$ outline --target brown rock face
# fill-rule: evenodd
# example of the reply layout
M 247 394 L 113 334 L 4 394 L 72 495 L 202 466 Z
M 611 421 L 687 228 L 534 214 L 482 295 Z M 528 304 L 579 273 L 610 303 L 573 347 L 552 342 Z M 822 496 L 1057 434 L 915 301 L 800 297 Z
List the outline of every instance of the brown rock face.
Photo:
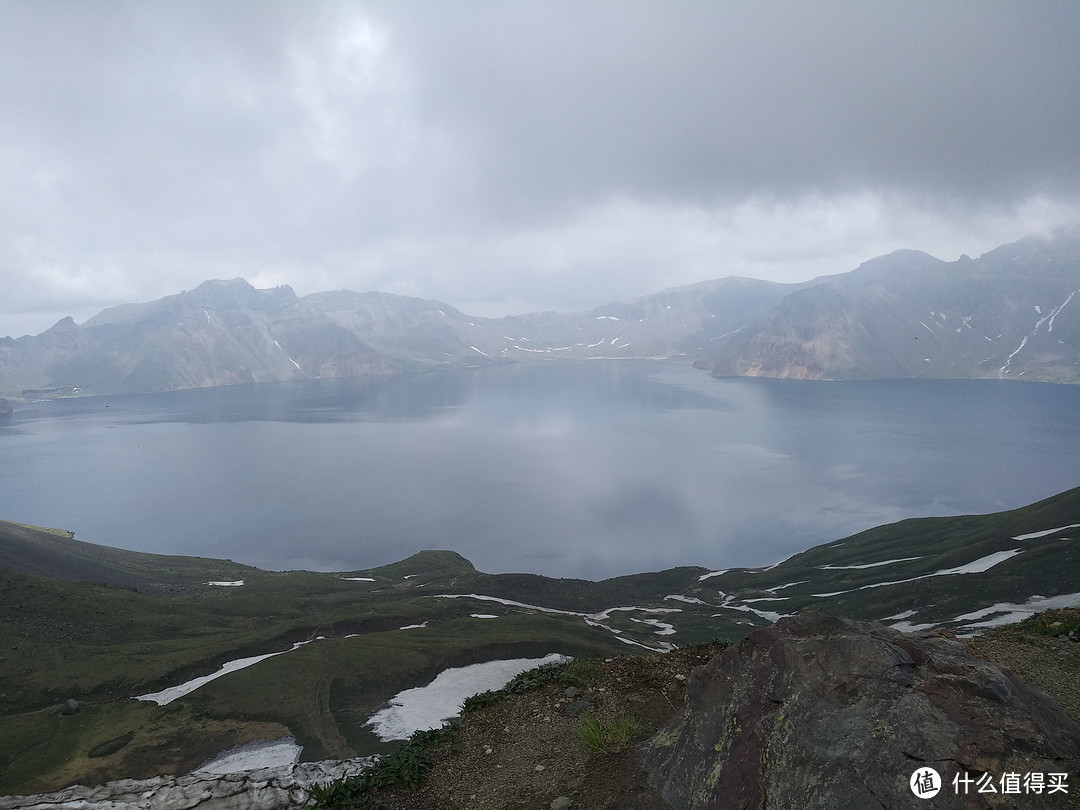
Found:
M 1072 807 L 1080 793 L 1080 727 L 1045 694 L 1022 683 L 1007 670 L 970 656 L 959 640 L 935 634 L 909 636 L 879 624 L 833 618 L 811 611 L 759 630 L 691 674 L 685 711 L 641 749 L 650 782 L 674 808 L 690 810 L 756 808 Z M 940 792 L 930 801 L 915 795 L 909 783 L 915 771 L 932 767 L 940 776 Z M 1065 781 L 1069 793 L 1025 790 L 1024 777 L 1032 772 L 1042 774 L 1043 783 Z M 997 793 L 979 793 L 978 779 L 991 783 Z M 1004 793 L 1014 786 L 1005 775 L 1018 774 L 1017 793 Z

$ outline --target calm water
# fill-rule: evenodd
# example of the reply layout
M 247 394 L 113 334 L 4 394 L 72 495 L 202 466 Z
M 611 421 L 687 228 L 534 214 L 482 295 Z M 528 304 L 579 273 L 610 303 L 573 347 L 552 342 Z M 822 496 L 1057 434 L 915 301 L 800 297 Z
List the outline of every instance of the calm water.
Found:
M 1016 507 L 1080 484 L 1080 387 L 993 381 L 894 381 L 831 383 L 744 379 L 719 381 L 687 366 L 647 361 L 538 363 L 411 375 L 375 382 L 324 381 L 45 402 L 22 407 L 0 427 L 0 518 L 71 529 L 86 541 L 154 552 L 221 557 L 272 569 L 348 570 L 388 563 L 425 548 L 454 548 L 485 571 L 529 571 L 557 576 L 603 577 L 686 564 L 720 567 L 769 564 L 805 548 L 903 517 L 985 512 Z

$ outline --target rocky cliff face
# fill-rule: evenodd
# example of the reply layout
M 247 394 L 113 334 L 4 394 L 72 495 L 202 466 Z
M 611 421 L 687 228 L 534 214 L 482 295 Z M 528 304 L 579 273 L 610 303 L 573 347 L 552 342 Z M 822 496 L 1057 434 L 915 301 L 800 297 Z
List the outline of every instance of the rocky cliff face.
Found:
M 1064 382 L 1080 382 L 1080 239 L 1080 233 L 1071 232 L 1050 240 L 1032 238 L 1001 247 L 975 260 L 965 257 L 950 264 L 916 251 L 901 251 L 869 261 L 851 272 L 786 295 L 777 308 L 753 328 L 715 341 L 704 364 L 719 376 L 757 376 L 837 379 L 935 377 L 940 378 L 1025 378 Z
M 259 291 L 239 279 L 203 283 L 197 289 L 146 304 L 125 305 L 104 311 L 80 326 L 66 318 L 41 335 L 0 342 L 0 390 L 21 391 L 25 390 L 99 394 L 155 391 L 328 376 L 348 376 L 399 371 L 399 366 L 370 347 L 351 332 L 321 317 L 286 287 Z
M 1057 704 L 994 664 L 971 657 L 960 642 L 943 635 L 908 636 L 878 624 L 852 621 L 808 612 L 759 630 L 691 674 L 684 711 L 641 750 L 651 783 L 676 810 L 735 808 L 843 808 L 928 806 L 909 785 L 914 773 L 934 769 L 940 777 L 934 807 L 1067 807 L 1070 795 L 1025 792 L 1023 776 L 1037 771 L 1048 784 L 1054 772 L 1075 782 L 1080 756 L 1080 728 Z M 1009 773 L 1019 774 L 1018 794 L 1005 795 L 1002 780 Z M 979 782 L 987 773 L 996 793 L 979 792 Z

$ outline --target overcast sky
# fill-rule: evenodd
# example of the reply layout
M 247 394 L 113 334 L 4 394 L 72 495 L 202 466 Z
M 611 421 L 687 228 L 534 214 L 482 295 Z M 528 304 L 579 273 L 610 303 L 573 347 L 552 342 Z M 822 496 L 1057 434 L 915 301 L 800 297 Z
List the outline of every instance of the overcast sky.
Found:
M 586 308 L 683 284 L 735 274 L 790 282 L 852 269 L 865 259 L 900 248 L 916 248 L 949 260 L 1080 220 L 1080 1 L 852 2 L 632 2 L 319 2 L 157 2 L 0 0 L 0 336 L 42 332 L 66 314 L 81 322 L 106 306 L 174 294 L 210 278 L 244 277 L 260 288 L 287 282 L 301 295 L 328 289 L 380 290 L 443 300 L 475 316 Z

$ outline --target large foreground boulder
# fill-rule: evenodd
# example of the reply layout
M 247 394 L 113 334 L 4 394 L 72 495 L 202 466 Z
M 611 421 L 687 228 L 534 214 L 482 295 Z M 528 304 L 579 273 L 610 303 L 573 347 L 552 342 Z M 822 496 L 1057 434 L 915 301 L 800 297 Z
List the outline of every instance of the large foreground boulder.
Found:
M 814 808 L 1075 807 L 1080 793 L 1080 726 L 1045 694 L 1025 684 L 1006 669 L 972 657 L 957 639 L 937 634 L 906 635 L 877 623 L 859 622 L 808 612 L 754 632 L 690 675 L 685 710 L 641 749 L 650 783 L 678 810 L 761 808 L 776 810 Z M 930 799 L 931 784 L 940 791 Z

